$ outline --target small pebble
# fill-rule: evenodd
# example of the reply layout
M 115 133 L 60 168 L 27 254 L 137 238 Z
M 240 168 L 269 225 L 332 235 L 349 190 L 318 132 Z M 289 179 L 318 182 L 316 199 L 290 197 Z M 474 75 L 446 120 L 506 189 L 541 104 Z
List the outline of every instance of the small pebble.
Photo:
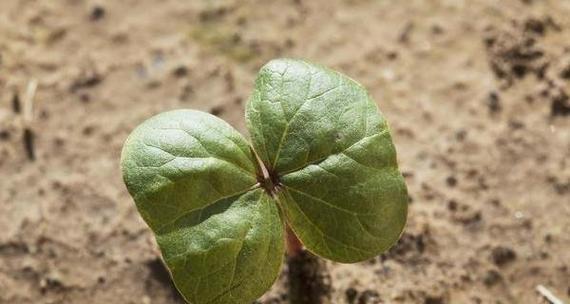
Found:
M 9 140 L 11 135 L 10 136 L 10 132 L 6 130 L 0 130 L 0 140 L 5 141 L 5 140 Z
M 426 296 L 424 303 L 427 304 L 442 304 L 444 303 L 444 299 L 440 296 L 428 296 L 427 298 Z
M 457 184 L 457 180 L 454 176 L 450 176 L 446 178 L 446 182 L 449 187 L 455 187 Z
M 185 66 L 182 65 L 177 67 L 173 70 L 173 75 L 178 78 L 181 78 L 187 76 L 189 71 L 188 72 L 188 68 Z
M 90 19 L 93 21 L 97 21 L 105 17 L 106 11 L 102 6 L 96 5 L 98 6 L 94 6 L 92 10 L 90 15 Z
M 488 270 L 483 279 L 483 283 L 488 287 L 494 286 L 496 284 L 502 280 L 502 277 L 500 273 L 495 270 Z
M 359 298 L 358 300 L 358 304 L 374 304 L 379 302 L 380 298 L 379 294 L 376 291 L 368 289 L 363 292 L 362 293 Z
M 491 260 L 498 266 L 502 266 L 515 260 L 516 258 L 516 253 L 510 248 L 502 246 L 498 246 L 498 247 L 493 248 L 491 252 Z
M 501 111 L 502 107 L 501 108 L 500 100 L 499 96 L 497 92 L 490 92 L 488 98 L 488 107 L 490 112 L 495 113 Z
M 355 288 L 351 287 L 345 291 L 345 293 L 347 301 L 349 304 L 353 304 L 355 301 L 358 294 L 358 292 Z

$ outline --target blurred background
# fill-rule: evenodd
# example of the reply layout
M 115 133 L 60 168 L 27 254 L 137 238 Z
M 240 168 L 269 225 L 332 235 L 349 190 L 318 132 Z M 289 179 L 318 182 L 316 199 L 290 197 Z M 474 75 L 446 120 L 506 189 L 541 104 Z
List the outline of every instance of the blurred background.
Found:
M 411 197 L 408 225 L 399 243 L 390 252 L 366 262 L 352 265 L 328 263 L 333 280 L 333 303 L 545 303 L 535 288 L 540 284 L 569 304 L 570 294 L 570 0 L 421 0 L 399 1 L 377 0 L 117 0 L 0 0 L 0 303 L 136 303 L 151 304 L 182 303 L 159 259 L 153 236 L 137 213 L 120 177 L 119 160 L 122 144 L 132 128 L 154 114 L 176 108 L 200 109 L 221 117 L 245 134 L 244 106 L 253 87 L 254 76 L 263 64 L 274 57 L 299 57 L 323 64 L 349 75 L 367 87 L 389 121 Z M 284 274 L 260 303 L 286 303 Z

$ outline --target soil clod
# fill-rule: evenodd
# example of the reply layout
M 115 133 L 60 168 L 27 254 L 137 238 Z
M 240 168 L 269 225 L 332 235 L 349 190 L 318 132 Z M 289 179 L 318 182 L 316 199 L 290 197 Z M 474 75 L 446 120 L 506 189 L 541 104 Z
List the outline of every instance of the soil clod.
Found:
M 97 5 L 93 7 L 90 14 L 90 19 L 93 21 L 98 21 L 104 18 L 106 14 L 106 12 L 105 8 L 99 5 Z
M 501 107 L 499 94 L 497 92 L 493 91 L 494 92 L 489 93 L 487 104 L 490 112 L 492 113 L 496 113 L 500 111 L 501 111 L 502 107 Z
M 515 251 L 508 247 L 502 246 L 498 246 L 494 248 L 493 248 L 491 252 L 491 258 L 492 262 L 498 266 L 503 266 L 509 263 L 514 261 L 517 257 Z
M 356 299 L 358 295 L 358 291 L 355 288 L 351 287 L 345 291 L 345 294 L 348 304 L 354 304 Z
M 446 184 L 450 187 L 454 187 L 456 186 L 458 182 L 456 177 L 454 176 L 448 176 L 446 179 Z
M 218 105 L 220 106 L 215 106 L 210 109 L 209 112 L 211 114 L 216 116 L 220 116 L 225 110 L 225 107 L 222 105 Z
M 440 296 L 429 296 L 425 298 L 424 304 L 444 304 L 445 302 L 444 298 Z
M 88 73 L 79 77 L 71 84 L 70 88 L 70 92 L 74 93 L 82 89 L 86 89 L 94 87 L 98 85 L 103 81 L 103 77 L 100 75 L 96 73 Z
M 373 290 L 368 289 L 364 291 L 363 291 L 359 297 L 357 303 L 360 304 L 376 304 L 380 303 L 381 299 L 379 293 Z
M 495 285 L 501 281 L 503 279 L 500 273 L 495 270 L 490 270 L 486 272 L 483 278 L 483 282 L 487 287 L 491 287 Z
M 34 161 L 36 157 L 35 148 L 34 141 L 35 143 L 35 135 L 33 131 L 29 128 L 25 128 L 24 130 L 23 137 L 24 146 L 26 153 L 27 156 L 30 161 Z
M 172 71 L 173 75 L 177 78 L 181 78 L 185 77 L 189 74 L 189 70 L 186 66 L 182 65 L 177 67 Z
M 17 114 L 21 113 L 21 103 L 20 98 L 18 93 L 14 93 L 12 99 L 12 106 L 13 112 Z
M 11 135 L 11 133 L 7 130 L 0 130 L 0 141 L 6 141 L 10 139 Z

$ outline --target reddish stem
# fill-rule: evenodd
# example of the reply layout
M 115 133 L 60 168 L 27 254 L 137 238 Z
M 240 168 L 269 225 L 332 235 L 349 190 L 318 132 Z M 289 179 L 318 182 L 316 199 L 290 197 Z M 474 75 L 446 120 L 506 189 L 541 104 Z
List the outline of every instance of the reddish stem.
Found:
M 288 256 L 291 258 L 299 256 L 301 253 L 303 249 L 303 245 L 289 226 L 287 226 L 287 246 Z
M 287 226 L 287 248 L 288 254 L 287 258 L 288 270 L 288 275 L 289 302 L 292 304 L 326 304 L 330 303 L 330 295 L 331 289 L 330 280 L 330 276 L 326 270 L 325 265 L 315 256 L 303 249 L 303 245 L 289 226 Z

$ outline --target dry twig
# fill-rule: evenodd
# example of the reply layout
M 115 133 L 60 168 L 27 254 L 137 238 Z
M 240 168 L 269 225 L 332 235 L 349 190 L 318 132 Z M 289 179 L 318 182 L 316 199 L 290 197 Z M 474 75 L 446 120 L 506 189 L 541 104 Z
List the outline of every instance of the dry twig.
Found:
M 564 302 L 559 299 L 549 290 L 546 287 L 542 285 L 537 285 L 536 289 L 539 294 L 548 301 L 552 304 L 564 304 Z
M 34 79 L 29 82 L 26 91 L 26 93 L 23 105 L 23 124 L 24 130 L 23 137 L 24 145 L 27 155 L 30 160 L 35 160 L 34 133 L 32 128 L 32 124 L 34 116 L 34 102 L 37 89 L 38 85 L 38 81 Z

